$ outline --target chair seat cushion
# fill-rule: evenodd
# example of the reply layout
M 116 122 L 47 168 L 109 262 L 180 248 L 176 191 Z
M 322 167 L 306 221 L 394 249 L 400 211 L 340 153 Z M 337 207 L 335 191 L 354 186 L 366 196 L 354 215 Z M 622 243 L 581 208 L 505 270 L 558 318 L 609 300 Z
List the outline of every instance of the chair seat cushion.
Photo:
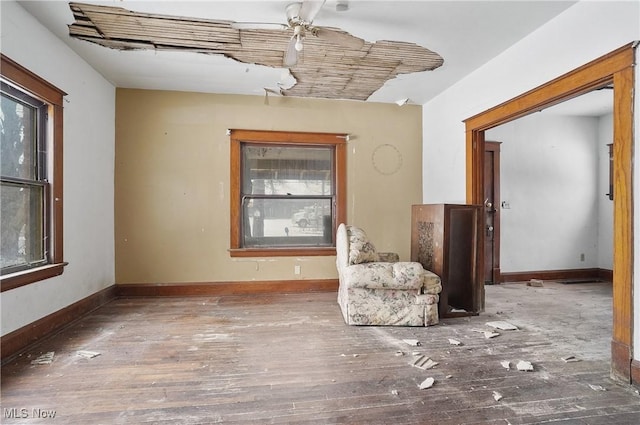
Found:
M 424 275 L 425 271 L 420 263 L 414 262 L 399 262 L 393 263 L 373 262 L 369 263 L 358 264 L 347 267 L 343 270 L 344 275 L 343 280 L 350 288 L 387 289 L 414 289 L 418 290 L 423 287 Z

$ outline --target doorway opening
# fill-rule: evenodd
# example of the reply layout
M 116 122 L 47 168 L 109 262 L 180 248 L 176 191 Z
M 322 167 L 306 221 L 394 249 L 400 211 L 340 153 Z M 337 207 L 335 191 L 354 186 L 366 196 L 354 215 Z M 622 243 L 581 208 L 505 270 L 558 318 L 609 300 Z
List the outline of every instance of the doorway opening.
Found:
M 613 188 L 615 195 L 613 202 L 614 227 L 613 286 L 613 327 L 611 343 L 612 377 L 631 383 L 632 375 L 633 280 L 633 190 L 632 186 L 633 128 L 634 55 L 636 44 L 631 43 L 511 100 L 465 120 L 467 147 L 467 203 L 482 204 L 484 200 L 484 169 L 485 131 L 596 89 L 614 84 L 614 115 Z M 484 307 L 484 285 L 478 285 L 476 294 L 482 310 Z M 480 243 L 481 258 L 484 258 L 484 243 Z

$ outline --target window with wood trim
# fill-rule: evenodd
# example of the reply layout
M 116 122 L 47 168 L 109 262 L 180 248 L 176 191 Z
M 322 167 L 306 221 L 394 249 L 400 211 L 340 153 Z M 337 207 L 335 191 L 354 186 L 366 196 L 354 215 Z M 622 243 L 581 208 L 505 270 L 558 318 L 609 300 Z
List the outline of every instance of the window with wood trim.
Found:
M 2 54 L 0 68 L 1 100 L 0 118 L 1 156 L 0 175 L 1 179 L 0 190 L 1 217 L 0 238 L 1 290 L 4 291 L 61 274 L 64 266 L 62 248 L 62 102 L 65 93 L 6 57 Z
M 335 255 L 335 233 L 337 225 L 346 218 L 346 134 L 289 132 L 248 130 L 230 130 L 231 227 L 230 246 L 231 256 L 268 256 Z

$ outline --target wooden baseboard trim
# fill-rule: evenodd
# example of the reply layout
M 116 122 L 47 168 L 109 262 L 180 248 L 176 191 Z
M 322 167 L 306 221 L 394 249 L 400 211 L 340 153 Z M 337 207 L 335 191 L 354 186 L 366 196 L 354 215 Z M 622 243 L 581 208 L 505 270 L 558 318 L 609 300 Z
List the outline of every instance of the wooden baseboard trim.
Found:
M 116 293 L 118 297 L 157 296 L 216 296 L 239 295 L 250 295 L 274 293 L 328 292 L 338 292 L 338 279 L 316 279 L 311 280 L 263 281 L 219 282 L 177 283 L 150 284 L 146 283 L 140 284 L 116 284 Z
M 598 271 L 598 276 L 601 280 L 611 282 L 613 282 L 613 270 L 605 269 L 597 269 Z
M 54 334 L 75 321 L 94 310 L 111 301 L 116 297 L 116 287 L 113 285 L 38 320 L 32 323 L 7 334 L 0 338 L 0 355 L 2 364 L 8 361 L 15 355 L 23 351 L 33 344 L 45 337 Z
M 613 276 L 613 272 L 609 270 L 597 268 L 588 268 L 586 269 L 547 270 L 504 273 L 501 274 L 501 282 L 519 282 L 528 281 L 532 279 L 549 280 L 573 280 L 590 279 L 606 281 L 612 281 Z

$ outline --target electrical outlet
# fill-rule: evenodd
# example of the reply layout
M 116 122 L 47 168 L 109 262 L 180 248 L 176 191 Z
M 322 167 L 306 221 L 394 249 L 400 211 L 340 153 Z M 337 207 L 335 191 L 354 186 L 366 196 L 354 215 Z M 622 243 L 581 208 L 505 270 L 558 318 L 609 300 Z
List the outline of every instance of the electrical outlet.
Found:
M 586 254 L 582 253 L 580 255 L 580 261 L 583 262 L 585 261 L 585 255 Z
M 300 275 L 301 273 L 301 266 L 299 265 L 295 265 L 294 268 L 294 274 L 296 275 Z

